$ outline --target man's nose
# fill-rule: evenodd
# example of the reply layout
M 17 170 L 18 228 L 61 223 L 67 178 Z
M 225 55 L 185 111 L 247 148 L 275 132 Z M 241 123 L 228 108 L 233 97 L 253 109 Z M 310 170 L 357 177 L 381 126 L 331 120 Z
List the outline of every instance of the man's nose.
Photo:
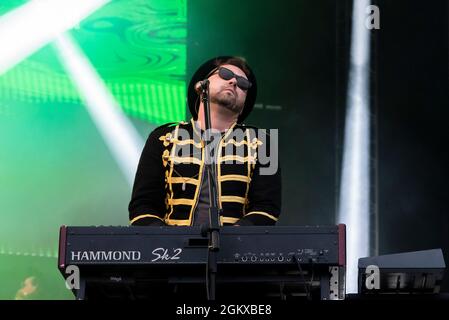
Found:
M 228 80 L 228 82 L 234 86 L 237 84 L 237 79 L 234 77 Z

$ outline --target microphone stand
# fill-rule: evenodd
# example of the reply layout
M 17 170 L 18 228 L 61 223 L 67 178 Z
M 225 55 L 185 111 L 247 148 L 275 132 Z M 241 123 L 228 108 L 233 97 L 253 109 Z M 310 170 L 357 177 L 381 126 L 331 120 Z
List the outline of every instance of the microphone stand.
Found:
M 219 222 L 220 210 L 218 204 L 218 196 L 216 176 L 216 166 L 215 159 L 212 159 L 210 142 L 211 138 L 211 124 L 209 98 L 209 80 L 201 81 L 202 99 L 204 109 L 205 127 L 205 159 L 209 189 L 209 199 L 210 203 L 209 212 L 209 216 L 210 224 L 207 231 L 209 241 L 208 246 L 207 272 L 206 287 L 208 300 L 215 300 L 217 266 L 217 257 L 220 246 L 219 235 L 220 224 Z

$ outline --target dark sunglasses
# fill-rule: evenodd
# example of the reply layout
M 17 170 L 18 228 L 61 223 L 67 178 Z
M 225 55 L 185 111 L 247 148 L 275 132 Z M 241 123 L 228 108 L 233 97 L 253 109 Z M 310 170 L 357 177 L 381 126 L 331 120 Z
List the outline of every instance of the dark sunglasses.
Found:
M 249 80 L 241 76 L 237 75 L 232 71 L 224 67 L 220 67 L 218 70 L 218 75 L 224 80 L 229 80 L 236 77 L 237 85 L 240 89 L 245 91 L 251 88 L 252 84 Z

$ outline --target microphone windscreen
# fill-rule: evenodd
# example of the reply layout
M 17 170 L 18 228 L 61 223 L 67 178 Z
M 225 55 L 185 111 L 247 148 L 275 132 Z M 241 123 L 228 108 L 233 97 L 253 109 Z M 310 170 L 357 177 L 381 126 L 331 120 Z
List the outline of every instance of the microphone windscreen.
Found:
M 195 88 L 194 86 L 196 92 L 199 94 L 201 93 L 201 81 L 199 81 L 195 84 Z

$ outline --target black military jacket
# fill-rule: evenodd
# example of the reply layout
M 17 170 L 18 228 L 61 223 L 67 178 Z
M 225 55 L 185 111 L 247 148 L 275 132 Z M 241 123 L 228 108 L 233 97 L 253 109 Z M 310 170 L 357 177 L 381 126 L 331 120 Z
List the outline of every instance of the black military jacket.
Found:
M 203 170 L 205 170 L 205 149 L 201 131 L 196 128 L 193 121 L 167 124 L 155 129 L 148 137 L 139 162 L 129 206 L 129 216 L 131 225 L 145 225 L 152 224 L 158 220 L 168 225 L 193 226 L 194 214 L 201 188 Z M 217 177 L 218 199 L 221 210 L 220 225 L 231 225 L 237 222 L 241 225 L 271 225 L 276 223 L 280 214 L 281 206 L 281 179 L 280 168 L 272 175 L 261 175 L 260 169 L 266 165 L 259 162 L 258 151 L 265 143 L 268 156 L 270 139 L 268 134 L 263 135 L 255 128 L 236 123 L 218 138 L 219 142 L 211 155 L 217 162 Z

